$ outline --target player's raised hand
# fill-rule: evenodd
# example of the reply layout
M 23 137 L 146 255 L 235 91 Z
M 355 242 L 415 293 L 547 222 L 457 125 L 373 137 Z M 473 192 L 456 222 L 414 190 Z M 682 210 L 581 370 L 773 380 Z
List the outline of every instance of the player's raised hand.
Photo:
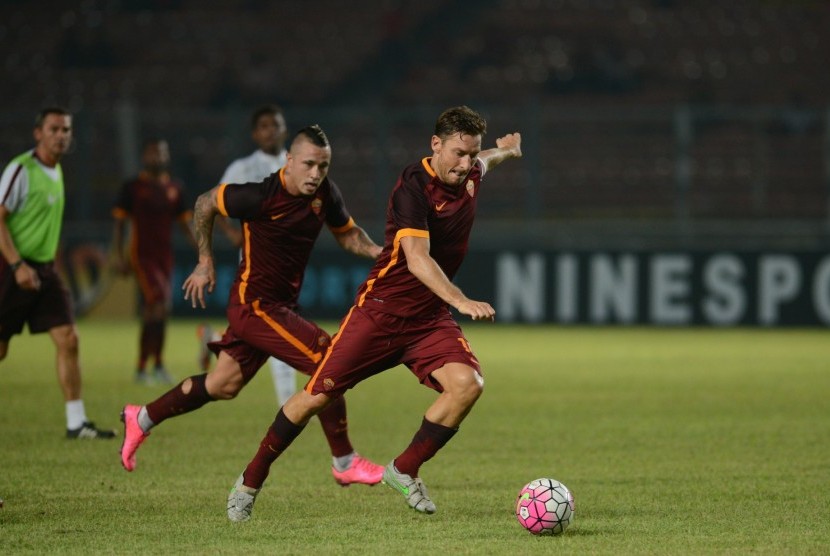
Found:
M 191 274 L 185 281 L 182 287 L 184 291 L 184 300 L 190 300 L 193 308 L 196 308 L 197 303 L 203 308 L 206 308 L 205 295 L 205 289 L 207 289 L 207 293 L 212 293 L 215 286 L 215 270 L 212 261 L 200 261 L 196 266 Z
M 498 148 L 509 150 L 515 158 L 519 158 L 522 156 L 521 147 L 521 135 L 519 132 L 515 132 L 496 139 L 496 144 Z
M 470 316 L 474 320 L 481 320 L 494 321 L 495 317 L 495 311 L 489 303 L 485 302 L 477 301 L 466 299 L 457 305 L 456 309 L 462 314 Z
M 518 132 L 513 132 L 496 139 L 496 147 L 484 150 L 479 153 L 479 158 L 485 165 L 488 171 L 496 167 L 506 160 L 513 158 L 519 158 L 522 156 L 521 145 L 521 134 Z

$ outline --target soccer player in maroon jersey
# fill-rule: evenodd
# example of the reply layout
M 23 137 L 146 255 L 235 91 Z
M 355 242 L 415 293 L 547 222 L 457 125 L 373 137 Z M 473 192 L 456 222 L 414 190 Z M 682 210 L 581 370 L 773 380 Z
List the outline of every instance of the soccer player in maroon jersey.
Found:
M 227 511 L 230 521 L 249 520 L 255 499 L 273 463 L 303 429 L 310 417 L 338 400 L 344 392 L 368 377 L 404 363 L 422 383 L 440 393 L 429 409 L 409 446 L 386 466 L 382 481 L 402 494 L 411 508 L 430 514 L 436 510 L 419 475 L 420 466 L 449 441 L 482 392 L 483 384 L 479 363 L 449 310 L 450 306 L 475 320 L 494 320 L 495 311 L 489 303 L 470 299 L 451 282 L 466 253 L 483 175 L 506 159 L 521 157 L 521 135 L 515 132 L 496 139 L 496 148 L 481 151 L 482 137 L 486 130 L 486 121 L 472 109 L 462 106 L 446 110 L 438 118 L 431 141 L 432 155 L 404 169 L 393 189 L 388 203 L 384 248 L 369 276 L 359 289 L 354 306 L 344 318 L 330 348 L 305 388 L 291 397 L 279 411 L 252 461 L 238 478 L 228 497 Z
M 339 189 L 327 176 L 331 159 L 331 149 L 327 138 L 319 126 L 310 126 L 299 131 L 292 140 L 284 168 L 259 183 L 221 184 L 198 197 L 195 212 L 195 227 L 199 250 L 199 262 L 184 284 L 185 298 L 205 308 L 205 294 L 215 287 L 215 272 L 212 250 L 212 229 L 217 214 L 241 219 L 243 236 L 242 255 L 235 281 L 231 288 L 227 310 L 229 325 L 221 339 L 208 345 L 219 357 L 212 373 L 192 376 L 146 406 L 126 405 L 122 413 L 126 434 L 121 451 L 122 464 L 129 472 L 135 468 L 135 452 L 149 434 L 150 428 L 168 418 L 192 411 L 213 400 L 233 399 L 272 355 L 310 376 L 330 345 L 330 336 L 317 325 L 297 314 L 297 302 L 304 273 L 313 246 L 324 224 L 328 226 L 342 248 L 355 254 L 375 259 L 382 251 L 354 221 L 347 210 Z M 381 481 L 384 468 L 360 456 L 353 449 L 348 434 L 345 400 L 340 398 L 319 415 L 333 458 L 332 472 L 336 481 L 343 486 L 353 483 L 375 484 Z
M 173 245 L 172 234 L 174 223 L 178 223 L 187 240 L 196 248 L 196 243 L 189 224 L 193 211 L 187 210 L 182 185 L 169 175 L 170 156 L 168 143 L 162 139 L 150 139 L 145 142 L 142 149 L 142 169 L 138 176 L 123 184 L 112 212 L 115 219 L 114 240 L 119 271 L 125 275 L 132 271 L 136 277 L 141 294 L 141 325 L 139 355 L 136 371 L 136 381 L 141 383 L 158 382 L 173 383 L 164 365 L 162 356 L 166 325 L 172 302 Z M 129 252 L 125 249 L 127 221 L 132 227 Z M 152 378 L 144 369 L 151 357 L 155 364 Z

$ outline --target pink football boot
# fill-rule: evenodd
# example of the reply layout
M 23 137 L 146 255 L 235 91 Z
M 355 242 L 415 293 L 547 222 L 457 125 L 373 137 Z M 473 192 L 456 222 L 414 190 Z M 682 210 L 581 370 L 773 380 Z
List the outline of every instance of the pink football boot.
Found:
M 356 453 L 349 468 L 341 472 L 332 466 L 332 471 L 335 481 L 342 486 L 346 487 L 354 483 L 373 485 L 381 482 L 383 475 L 384 467 L 376 464 Z
M 120 452 L 122 465 L 128 471 L 133 471 L 136 465 L 135 454 L 138 448 L 150 434 L 144 432 L 138 422 L 138 416 L 141 406 L 135 405 L 125 405 L 121 413 L 121 420 L 124 424 L 125 432 L 123 441 Z

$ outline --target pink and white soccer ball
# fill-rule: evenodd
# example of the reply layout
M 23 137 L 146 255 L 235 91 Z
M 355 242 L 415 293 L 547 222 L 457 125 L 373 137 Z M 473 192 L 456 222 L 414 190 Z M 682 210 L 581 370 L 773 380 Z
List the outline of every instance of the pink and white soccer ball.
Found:
M 574 499 L 568 488 L 558 481 L 548 478 L 539 478 L 525 485 L 519 492 L 516 503 L 516 516 L 520 524 L 530 532 L 536 535 L 558 535 L 565 531 L 574 518 Z

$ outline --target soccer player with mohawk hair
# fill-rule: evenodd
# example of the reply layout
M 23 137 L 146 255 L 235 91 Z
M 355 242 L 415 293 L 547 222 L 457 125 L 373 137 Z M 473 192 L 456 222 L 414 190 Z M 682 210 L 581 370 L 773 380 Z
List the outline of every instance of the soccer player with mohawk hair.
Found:
M 211 401 L 233 399 L 271 355 L 310 376 L 330 345 L 329 334 L 297 313 L 297 301 L 311 250 L 323 226 L 328 226 L 340 246 L 351 253 L 375 259 L 382 251 L 354 221 L 347 210 L 339 189 L 328 177 L 332 154 L 328 139 L 320 126 L 302 128 L 292 139 L 284 168 L 259 183 L 222 184 L 201 195 L 196 202 L 194 224 L 200 260 L 183 285 L 185 299 L 204 308 L 206 294 L 213 291 L 216 281 L 212 249 L 212 228 L 217 214 L 241 219 L 243 236 L 242 256 L 230 294 L 226 312 L 229 324 L 221 339 L 208 345 L 219 358 L 211 373 L 193 375 L 146 406 L 126 405 L 122 413 L 126 436 L 121 449 L 121 461 L 127 472 L 135 469 L 135 452 L 149 435 L 151 429 L 167 419 L 194 411 Z M 349 439 L 345 400 L 340 398 L 319 417 L 333 457 L 332 472 L 337 483 L 345 486 L 354 483 L 375 484 L 381 481 L 383 468 L 356 453 Z

